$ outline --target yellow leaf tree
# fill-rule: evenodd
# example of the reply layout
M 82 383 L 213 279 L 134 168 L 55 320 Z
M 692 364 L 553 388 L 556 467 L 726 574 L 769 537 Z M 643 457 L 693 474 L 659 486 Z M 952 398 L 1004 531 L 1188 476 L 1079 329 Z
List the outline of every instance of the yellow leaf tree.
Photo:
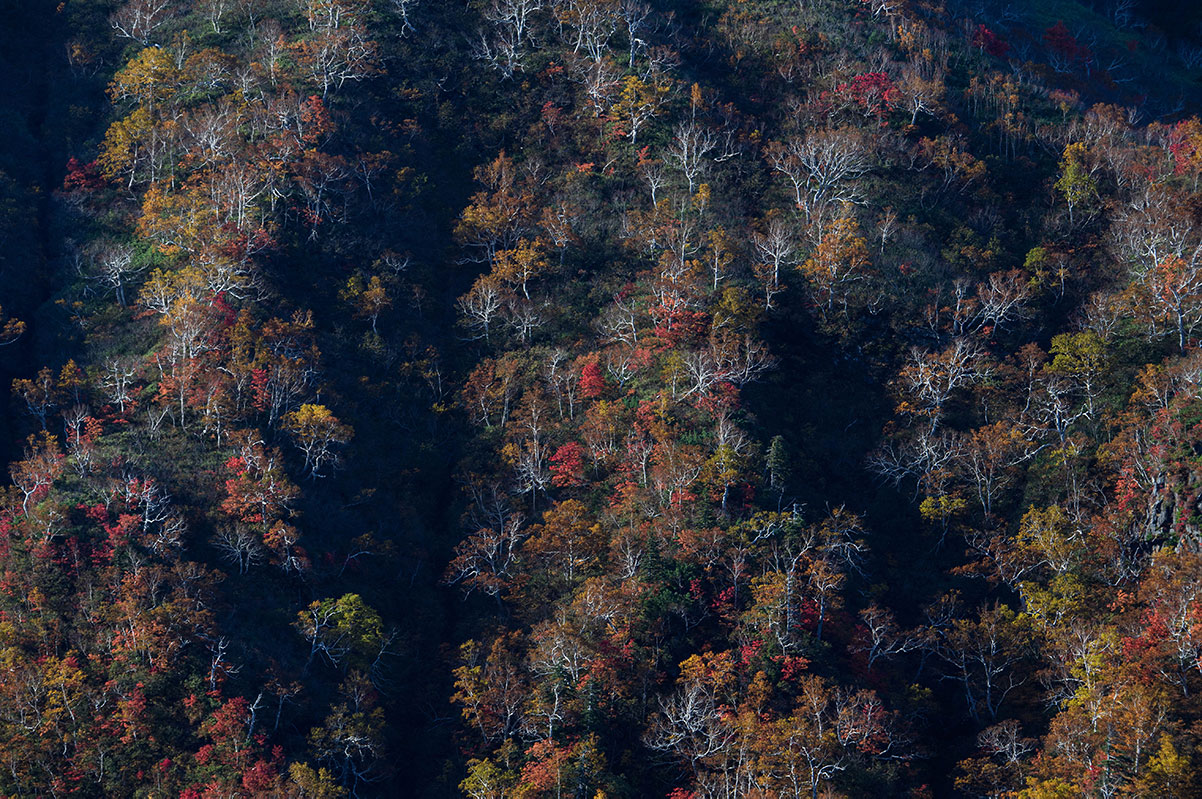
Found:
M 349 442 L 353 435 L 352 429 L 338 420 L 329 409 L 322 405 L 305 403 L 297 410 L 284 415 L 284 427 L 292 436 L 295 444 L 305 456 L 305 467 L 310 478 L 321 476 L 322 469 L 327 465 L 334 465 L 339 461 L 335 446 Z

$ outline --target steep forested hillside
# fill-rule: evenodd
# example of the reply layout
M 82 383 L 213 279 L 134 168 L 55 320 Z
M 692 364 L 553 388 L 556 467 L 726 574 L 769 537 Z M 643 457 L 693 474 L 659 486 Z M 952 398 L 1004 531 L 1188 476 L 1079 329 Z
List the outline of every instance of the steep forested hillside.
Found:
M 1202 15 L 1173 3 L 887 0 L 69 0 L 56 4 L 0 0 L 0 447 L 9 480 L 0 490 L 0 796 L 609 798 L 814 797 L 1192 797 L 1202 792 L 1202 128 Z

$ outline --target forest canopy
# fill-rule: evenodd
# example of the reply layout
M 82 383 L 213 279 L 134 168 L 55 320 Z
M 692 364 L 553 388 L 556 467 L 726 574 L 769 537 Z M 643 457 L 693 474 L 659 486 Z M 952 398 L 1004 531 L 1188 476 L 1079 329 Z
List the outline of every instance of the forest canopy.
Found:
M 50 4 L 9 1 L 0 31 L 0 455 L 0 795 L 69 797 L 469 797 L 473 799 L 799 797 L 1195 797 L 1202 775 L 1202 15 L 1167 3 L 912 0 L 71 0 Z

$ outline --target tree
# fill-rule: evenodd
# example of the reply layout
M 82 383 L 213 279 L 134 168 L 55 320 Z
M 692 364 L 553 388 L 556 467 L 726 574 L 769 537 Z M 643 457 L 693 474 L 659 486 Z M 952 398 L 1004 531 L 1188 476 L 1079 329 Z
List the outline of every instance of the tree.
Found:
M 890 718 L 877 697 L 870 691 L 852 691 L 829 687 L 821 677 L 808 675 L 802 678 L 797 701 L 790 715 L 781 717 L 752 739 L 753 749 L 759 759 L 757 764 L 776 796 L 817 799 L 821 788 L 850 766 L 857 752 L 880 757 L 888 757 L 895 745 L 889 730 Z
M 486 647 L 475 641 L 470 640 L 461 645 L 459 651 L 461 665 L 454 670 L 455 691 L 450 700 L 460 705 L 463 718 L 479 732 L 485 742 L 503 741 L 516 733 L 522 725 L 525 704 L 530 692 L 529 679 L 522 668 L 519 654 L 522 642 L 519 633 L 502 633 Z
M 344 157 L 317 150 L 306 150 L 294 167 L 294 181 L 305 203 L 302 209 L 302 220 L 310 227 L 309 241 L 316 240 L 324 224 L 338 218 L 336 200 L 345 200 L 353 186 L 350 168 Z
M 783 142 L 773 142 L 765 149 L 772 169 L 786 176 L 793 188 L 796 207 L 804 213 L 812 228 L 811 239 L 816 242 L 821 241 L 830 210 L 859 201 L 859 195 L 852 181 L 867 172 L 871 166 L 869 151 L 860 134 L 852 129 L 813 130 L 803 136 L 794 136 Z
M 830 322 L 837 303 L 844 315 L 848 314 L 852 285 L 867 278 L 867 272 L 871 262 L 866 240 L 860 233 L 858 222 L 852 217 L 844 217 L 833 222 L 822 236 L 813 254 L 799 268 L 810 284 L 824 321 Z
M 734 700 L 732 693 L 734 686 L 733 660 L 729 651 L 692 656 L 680 664 L 681 671 L 675 691 L 665 699 L 661 699 L 658 712 L 653 715 L 643 740 L 650 748 L 671 753 L 688 764 L 695 775 L 699 776 L 709 767 L 721 767 L 737 740 L 731 710 Z
M 711 290 L 717 291 L 721 282 L 729 276 L 736 257 L 735 247 L 737 242 L 722 228 L 716 228 L 708 232 L 706 236 L 706 245 L 701 258 L 708 268 L 712 278 Z
M 110 16 L 110 26 L 121 36 L 132 39 L 144 45 L 148 44 L 151 35 L 174 15 L 175 11 L 170 0 L 129 0 Z
M 668 158 L 676 163 L 686 180 L 690 195 L 696 191 L 702 174 L 706 167 L 704 159 L 718 144 L 717 138 L 709 128 L 691 121 L 678 125 L 667 153 Z
M 464 324 L 476 333 L 475 339 L 483 338 L 490 342 L 493 323 L 504 306 L 507 291 L 503 286 L 501 280 L 490 274 L 479 277 L 469 292 L 458 299 L 457 304 L 462 315 Z
M 1021 783 L 1023 759 L 1033 751 L 1035 742 L 1031 739 L 1021 737 L 1021 729 L 1018 722 L 1011 719 L 983 729 L 977 736 L 979 755 L 961 762 L 957 769 L 962 773 L 956 777 L 955 786 L 960 790 L 980 795 L 1003 795 L 1009 792 L 1016 792 Z
M 81 407 L 87 400 L 88 396 L 89 382 L 87 377 L 79 366 L 73 359 L 69 359 L 60 369 L 57 381 L 57 388 L 64 405 L 70 404 L 74 407 Z
M 876 661 L 892 657 L 919 648 L 922 643 L 921 637 L 915 633 L 902 631 L 897 624 L 893 614 L 889 609 L 873 604 L 859 612 L 861 622 L 854 640 L 849 647 L 853 652 L 862 652 L 867 660 L 867 666 L 870 671 Z
M 994 57 L 1005 59 L 1011 45 L 983 24 L 978 24 L 971 41 L 973 47 Z
M 599 362 L 596 358 L 590 358 L 585 360 L 581 367 L 579 384 L 581 397 L 585 399 L 596 399 L 602 396 L 606 387 L 606 381 Z
M 500 767 L 491 760 L 474 758 L 467 761 L 467 775 L 459 784 L 459 788 L 469 799 L 504 799 L 511 794 L 517 775 Z
M 983 511 L 987 516 L 993 512 L 995 501 L 1000 493 L 1013 482 L 1015 468 L 1030 456 L 1031 448 L 1016 426 L 1002 420 L 973 430 L 963 441 L 963 445 L 959 450 L 960 466 L 970 484 L 974 489 Z
M 528 537 L 521 550 L 544 561 L 548 569 L 569 582 L 577 580 L 596 565 L 603 550 L 604 538 L 600 526 L 594 522 L 584 504 L 575 499 L 568 499 L 557 503 L 544 513 L 542 524 L 531 526 Z
M 13 343 L 25 332 L 26 326 L 24 322 L 8 315 L 4 311 L 3 306 L 0 306 L 0 347 L 8 345 Z
M 180 70 L 167 51 L 157 47 L 147 47 L 118 71 L 108 89 L 109 96 L 115 101 L 130 101 L 133 105 L 131 112 L 113 123 L 108 129 L 98 162 L 105 176 L 111 178 L 128 176 L 127 184 L 131 189 L 138 181 L 153 183 L 167 164 L 174 137 L 174 126 L 160 119 L 161 106 L 172 103 L 180 87 Z M 133 0 L 138 4 L 146 0 Z
M 456 239 L 466 246 L 480 250 L 491 266 L 498 251 L 512 248 L 533 227 L 534 195 L 527 186 L 519 184 L 516 164 L 503 151 L 489 164 L 478 167 L 475 172 L 476 180 L 484 186 L 484 190 L 475 194 L 463 212 L 455 230 Z
M 768 484 L 770 488 L 777 492 L 781 502 L 793 476 L 793 468 L 784 436 L 777 435 L 772 438 L 765 459 L 765 465 L 768 471 Z
M 934 139 L 922 138 L 919 142 L 919 151 L 928 162 L 923 168 L 934 170 L 940 180 L 935 196 L 940 196 L 950 193 L 963 194 L 974 184 L 983 180 L 989 174 L 985 163 L 974 156 L 961 137 L 941 135 Z M 923 194 L 928 190 L 924 186 Z
M 304 453 L 306 469 L 310 478 L 319 477 L 324 466 L 338 464 L 338 455 L 334 446 L 348 444 L 353 434 L 352 428 L 340 422 L 324 405 L 306 403 L 283 417 L 283 426 L 292 435 L 294 444 Z
M 332 774 L 326 768 L 314 769 L 305 763 L 295 762 L 289 766 L 289 787 L 295 789 L 300 797 L 307 799 L 346 799 L 346 790 L 335 782 Z
M 493 597 L 501 608 L 501 595 L 508 587 L 514 572 L 520 543 L 526 538 L 527 532 L 521 529 L 522 518 L 517 515 L 505 515 L 495 521 L 495 526 L 480 528 L 456 545 L 454 552 L 455 556 L 447 568 L 444 579 L 449 584 L 461 584 L 466 595 L 476 590 Z
M 936 623 L 929 629 L 931 650 L 948 666 L 949 677 L 960 682 L 969 714 L 975 722 L 997 721 L 1001 706 L 1009 695 L 1029 678 L 1022 665 L 1031 652 L 1032 638 L 1031 619 L 1000 604 L 981 609 L 976 620 L 956 619 Z
M 1135 792 L 1144 794 L 1185 799 L 1192 799 L 1199 794 L 1194 778 L 1195 773 L 1192 761 L 1187 754 L 1183 754 L 1174 744 L 1171 735 L 1165 734 L 1160 737 L 1160 744 L 1155 756 L 1151 758 L 1145 771 L 1135 785 Z
M 1155 322 L 1165 323 L 1177 333 L 1178 346 L 1181 353 L 1185 353 L 1189 339 L 1202 321 L 1202 270 L 1195 264 L 1178 257 L 1173 257 L 1157 264 L 1145 277 L 1145 297 L 1147 304 L 1143 310 Z
M 987 377 L 992 371 L 984 359 L 985 354 L 975 342 L 961 338 L 953 340 L 942 352 L 928 353 L 917 349 L 911 350 L 910 363 L 900 371 L 899 384 L 905 398 L 899 408 L 900 412 L 929 417 L 932 432 L 939 423 L 945 406 L 959 390 L 979 382 Z
M 312 35 L 296 44 L 297 58 L 310 79 L 321 87 L 323 100 L 331 89 L 341 89 L 348 81 L 357 82 L 377 73 L 380 69 L 377 43 L 370 39 L 364 21 L 371 6 L 361 0 L 301 0 Z
M 764 288 L 765 296 L 765 309 L 772 309 L 772 299 L 783 290 L 780 283 L 780 275 L 783 268 L 796 265 L 796 243 L 791 229 L 779 214 L 773 214 L 769 219 L 767 229 L 762 233 L 758 232 L 754 233 L 752 239 L 758 259 L 754 268 Z
M 857 107 L 865 117 L 876 117 L 884 123 L 884 118 L 902 102 L 902 93 L 885 72 L 871 72 L 855 76 L 849 83 L 839 85 L 836 90 L 840 94 L 845 95 L 853 105 Z
M 1185 698 L 1197 690 L 1197 676 L 1202 675 L 1202 586 L 1198 579 L 1202 572 L 1202 558 L 1196 553 L 1165 548 L 1155 553 L 1140 584 L 1140 595 L 1145 607 L 1140 635 L 1132 643 L 1147 671 L 1154 671 L 1168 683 L 1176 686 Z
M 988 326 L 988 333 L 996 335 L 1011 321 L 1022 319 L 1028 316 L 1027 304 L 1031 298 L 1030 280 L 1022 270 L 1014 269 L 1003 272 L 994 272 L 989 275 L 988 282 L 980 285 L 977 291 L 977 310 L 975 315 L 977 322 Z
M 379 781 L 383 776 L 381 764 L 386 754 L 385 741 L 385 718 L 383 709 L 378 706 L 377 694 L 367 678 L 361 673 L 353 672 L 343 680 L 339 688 L 339 700 L 332 707 L 321 726 L 311 729 L 308 737 L 310 746 L 319 761 L 330 765 L 340 782 L 349 785 L 352 795 L 358 795 L 361 784 Z
M 755 380 L 775 366 L 776 360 L 768 351 L 766 346 L 749 335 L 740 336 L 728 331 L 714 331 L 710 336 L 706 346 L 686 353 L 683 364 L 688 387 L 680 396 L 684 398 L 692 396 L 703 397 L 724 384 L 740 387 Z
M 243 435 L 237 453 L 224 464 L 231 475 L 225 482 L 226 497 L 220 506 L 224 512 L 246 523 L 259 525 L 264 530 L 269 529 L 274 522 L 289 515 L 300 490 L 288 479 L 282 465 L 282 458 L 278 449 L 267 447 L 263 442 Z
M 532 242 L 523 238 L 518 240 L 513 248 L 500 250 L 494 254 L 492 275 L 506 282 L 519 287 L 525 299 L 530 300 L 527 285 L 529 281 L 547 270 L 547 263 L 543 253 L 544 243 L 538 240 Z
M 126 308 L 126 287 L 132 279 L 146 269 L 145 260 L 135 258 L 135 254 L 130 247 L 118 244 L 111 244 L 100 248 L 94 254 L 94 260 L 97 280 L 108 290 L 115 292 L 119 305 Z
M 618 131 L 629 138 L 632 146 L 637 144 L 638 133 L 646 123 L 655 117 L 666 102 L 671 86 L 666 83 L 646 83 L 636 75 L 629 75 L 622 79 L 622 88 L 618 100 L 610 111 L 619 126 Z
M 1077 142 L 1066 145 L 1060 165 L 1061 174 L 1054 187 L 1063 195 L 1069 210 L 1070 224 L 1074 223 L 1074 211 L 1097 197 L 1097 184 L 1086 162 L 1088 153 L 1084 144 Z
M 64 459 L 56 438 L 43 431 L 40 435 L 28 437 L 24 460 L 14 462 L 8 469 L 14 484 L 21 495 L 21 512 L 26 515 L 30 513 L 32 505 L 46 497 L 51 486 L 64 469 Z
M 307 666 L 321 653 L 335 668 L 355 664 L 369 666 L 385 641 L 381 617 L 357 594 L 345 594 L 339 597 L 313 601 L 306 609 L 299 612 L 293 626 L 311 645 Z
M 245 525 L 238 523 L 219 527 L 212 540 L 213 545 L 221 554 L 223 558 L 236 565 L 240 574 L 246 574 L 250 567 L 263 561 L 266 553 L 260 535 Z
M 1197 191 L 1199 180 L 1202 175 L 1202 122 L 1195 117 L 1179 121 L 1166 132 L 1165 141 L 1174 161 L 1174 174 L 1190 176 L 1193 190 Z
M 378 333 L 377 323 L 380 315 L 392 307 L 393 301 L 384 279 L 377 275 L 372 275 L 365 284 L 361 276 L 355 275 L 348 279 L 346 286 L 340 292 L 340 298 L 352 306 L 354 316 L 370 320 L 373 333 Z
M 1089 417 L 1093 419 L 1095 412 L 1095 402 L 1100 388 L 1098 384 L 1103 377 L 1110 358 L 1105 342 L 1095 332 L 1087 330 L 1079 333 L 1069 334 L 1060 334 L 1053 337 L 1050 350 L 1053 360 L 1048 367 L 1049 371 L 1070 376 L 1079 384 L 1087 399 Z
M 480 33 L 478 56 L 487 60 L 507 78 L 513 77 L 514 72 L 523 70 L 523 59 L 528 41 L 531 36 L 530 28 L 534 16 L 543 6 L 542 0 L 492 0 L 483 12 L 483 17 L 492 27 L 491 36 L 487 33 Z
M 907 109 L 911 112 L 910 125 L 915 125 L 919 114 L 923 113 L 935 116 L 940 112 L 940 104 L 946 91 L 943 72 L 922 62 L 917 66 L 912 66 L 906 69 L 901 78 L 899 89 Z
M 1062 20 L 1058 20 L 1055 24 L 1047 28 L 1044 33 L 1043 38 L 1048 47 L 1052 63 L 1055 69 L 1062 72 L 1068 71 L 1074 62 L 1088 54 L 1088 50 L 1081 47 L 1069 31 Z
M 13 394 L 17 396 L 23 401 L 28 413 L 38 419 L 43 430 L 46 430 L 46 420 L 51 411 L 58 407 L 60 398 L 58 388 L 52 372 L 48 367 L 42 367 L 33 379 L 18 378 L 13 381 L 12 388 Z
M 583 457 L 584 449 L 578 442 L 569 442 L 557 448 L 550 458 L 552 477 L 552 485 L 556 487 L 573 487 L 585 485 Z
M 274 318 L 262 325 L 260 334 L 255 342 L 251 376 L 251 393 L 255 409 L 266 412 L 267 425 L 274 427 L 288 413 L 298 408 L 314 388 L 317 381 L 320 353 L 314 340 L 314 325 L 311 312 L 298 312 L 287 320 Z

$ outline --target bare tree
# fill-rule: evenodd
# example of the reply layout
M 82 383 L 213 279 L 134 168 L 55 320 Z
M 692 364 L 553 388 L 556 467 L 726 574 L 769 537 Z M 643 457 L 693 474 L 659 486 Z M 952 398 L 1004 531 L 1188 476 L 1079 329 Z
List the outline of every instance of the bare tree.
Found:
M 266 551 L 257 533 L 241 523 L 220 526 L 211 542 L 224 559 L 236 565 L 240 574 L 246 574 L 251 566 L 261 563 L 265 559 Z
M 1031 293 L 1027 276 L 1020 270 L 1015 269 L 1003 272 L 994 272 L 989 275 L 988 282 L 978 287 L 977 294 L 978 307 L 975 319 L 979 325 L 989 325 L 996 331 L 1000 331 L 1008 322 L 1025 318 L 1027 314 L 1026 305 L 1030 298 Z
M 862 629 L 849 646 L 850 651 L 865 653 L 870 671 L 877 660 L 889 658 L 918 648 L 922 643 L 922 638 L 915 633 L 904 631 L 899 627 L 892 612 L 873 603 L 859 613 Z
M 457 304 L 464 317 L 464 322 L 473 333 L 472 340 L 482 339 L 489 341 L 493 322 L 505 306 L 507 293 L 499 280 L 491 276 L 483 276 L 477 280 L 468 293 L 459 298 Z
M 206 15 L 214 32 L 220 34 L 222 31 L 222 19 L 232 3 L 231 0 L 206 0 L 205 5 L 205 9 Z
M 903 367 L 899 378 L 901 387 L 911 411 L 930 417 L 932 430 L 937 425 L 946 404 L 958 390 L 984 380 L 992 370 L 985 362 L 985 353 L 975 341 L 965 338 L 958 338 L 938 353 L 925 352 L 916 348 L 911 351 L 909 364 Z
M 413 9 L 419 4 L 420 0 L 391 0 L 391 5 L 401 21 L 401 35 L 403 36 L 409 31 L 415 31 L 409 16 Z
M 668 151 L 668 158 L 675 162 L 686 179 L 690 193 L 694 192 L 705 167 L 704 158 L 719 144 L 712 130 L 691 121 L 678 125 Z
M 639 0 L 621 0 L 618 12 L 626 31 L 628 42 L 628 53 L 629 63 L 633 67 L 637 53 L 645 49 L 648 43 L 639 36 L 650 27 L 649 19 L 652 12 L 652 8 Z
M 769 163 L 774 170 L 785 175 L 792 186 L 796 205 L 815 228 L 812 238 L 816 241 L 821 237 L 822 228 L 832 209 L 837 209 L 844 204 L 860 202 L 860 196 L 852 181 L 871 169 L 869 150 L 860 132 L 850 129 L 830 130 L 817 130 L 769 145 L 767 152 Z
M 770 269 L 770 279 L 765 279 L 766 308 L 772 308 L 772 297 L 780 291 L 780 274 L 782 269 L 794 266 L 798 263 L 796 242 L 792 231 L 779 215 L 774 215 L 770 220 L 766 231 L 762 233 L 754 233 L 752 239 L 761 264 L 766 267 L 764 277 L 768 278 L 768 269 Z
M 172 0 L 130 0 L 110 16 L 110 24 L 119 36 L 132 39 L 144 45 L 149 43 L 151 35 L 174 15 Z
M 542 9 L 542 0 L 493 0 L 483 13 L 484 19 L 490 23 L 491 31 L 481 32 L 477 45 L 476 53 L 477 57 L 487 60 L 507 78 L 522 70 L 522 61 L 526 47 L 531 37 L 530 30 L 534 14 Z
M 146 264 L 135 259 L 133 249 L 125 244 L 111 243 L 96 247 L 93 256 L 95 278 L 108 290 L 115 292 L 116 298 L 122 307 L 127 307 L 126 289 L 130 281 L 146 269 Z

